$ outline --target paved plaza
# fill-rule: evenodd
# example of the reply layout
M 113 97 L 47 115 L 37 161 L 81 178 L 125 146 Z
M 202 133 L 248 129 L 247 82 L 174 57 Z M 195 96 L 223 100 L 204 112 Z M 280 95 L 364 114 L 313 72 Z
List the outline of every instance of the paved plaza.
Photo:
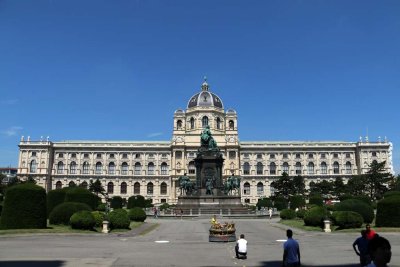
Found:
M 11 236 L 0 236 L 0 266 L 54 267 L 61 266 L 136 266 L 260 266 L 280 267 L 282 258 L 282 240 L 286 239 L 285 232 L 286 227 L 277 223 L 277 219 L 234 219 L 238 235 L 244 233 L 248 242 L 248 258 L 244 260 L 236 260 L 234 253 L 234 243 L 208 243 L 208 231 L 210 223 L 208 218 L 181 219 L 147 219 L 145 226 L 131 231 L 118 234 L 43 234 Z M 358 259 L 352 248 L 352 242 L 360 235 L 356 233 L 338 233 L 306 232 L 294 229 L 294 238 L 299 240 L 303 266 L 322 266 L 331 267 L 358 266 Z M 400 233 L 381 233 L 392 243 L 392 260 L 389 266 L 400 266 Z M 155 223 L 160 224 L 153 230 L 146 233 L 145 229 Z M 220 218 L 221 222 L 233 220 Z

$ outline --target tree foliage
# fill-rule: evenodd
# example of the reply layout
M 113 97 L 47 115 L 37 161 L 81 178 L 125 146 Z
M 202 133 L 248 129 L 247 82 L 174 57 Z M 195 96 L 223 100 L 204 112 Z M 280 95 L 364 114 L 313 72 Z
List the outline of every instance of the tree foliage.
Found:
M 102 194 L 100 195 L 104 195 L 105 194 L 105 190 L 101 183 L 99 179 L 95 179 L 97 180 L 94 182 L 90 181 L 89 187 L 89 191 L 90 191 L 96 194 L 97 195 Z
M 271 183 L 271 185 L 275 190 L 275 197 L 282 197 L 286 199 L 287 200 L 292 195 L 294 195 L 295 191 L 295 186 L 293 181 L 286 172 L 284 172 L 281 177 L 277 180 Z
M 386 171 L 385 164 L 386 166 L 386 161 L 380 162 L 373 161 L 370 166 L 370 170 L 366 173 L 365 178 L 365 189 L 367 193 L 371 199 L 381 199 L 386 191 L 388 191 L 388 185 L 393 179 L 393 175 Z

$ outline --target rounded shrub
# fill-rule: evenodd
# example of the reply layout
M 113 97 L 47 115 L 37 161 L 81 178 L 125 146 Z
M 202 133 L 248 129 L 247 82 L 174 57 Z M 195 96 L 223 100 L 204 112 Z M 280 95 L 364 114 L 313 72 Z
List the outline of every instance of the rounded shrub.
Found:
M 97 206 L 96 210 L 99 211 L 105 212 L 107 208 L 107 205 L 105 203 L 101 203 Z
M 83 211 L 79 211 L 73 214 L 70 219 L 70 224 L 73 229 L 79 229 L 88 230 L 92 230 L 96 223 L 95 219 L 91 212 L 86 210 L 81 210 Z
M 49 216 L 49 215 L 54 208 L 55 207 L 64 202 L 66 193 L 70 188 L 68 187 L 64 187 L 66 188 L 52 190 L 47 193 L 47 216 Z
M 386 197 L 377 203 L 377 211 L 375 225 L 378 227 L 400 227 L 400 196 L 393 195 L 389 197 Z
M 296 213 L 296 217 L 299 218 L 303 219 L 305 215 L 306 211 L 307 210 L 301 209 L 299 209 Z
M 334 224 L 338 226 L 340 230 L 341 229 L 344 229 L 357 228 L 361 227 L 364 221 L 362 216 L 359 213 L 351 211 L 334 211 L 332 215 L 333 221 L 334 219 Z
M 95 222 L 95 226 L 97 227 L 101 227 L 103 224 L 104 219 L 105 221 L 105 213 L 100 211 L 92 211 L 92 214 L 94 218 Z
M 172 206 L 167 203 L 162 203 L 164 204 L 160 205 L 159 209 L 161 210 L 159 211 L 162 211 L 170 208 Z
M 356 199 L 361 201 L 365 203 L 366 204 L 371 206 L 372 204 L 372 202 L 369 196 L 365 195 L 359 195 L 355 196 L 351 199 Z
M 323 226 L 323 220 L 325 219 L 326 215 L 326 211 L 323 207 L 317 206 L 310 209 L 305 213 L 304 217 L 304 221 L 305 225 L 310 226 Z
M 53 209 L 49 216 L 49 220 L 50 224 L 61 224 L 68 225 L 70 221 L 71 216 L 76 212 L 84 210 L 91 211 L 91 209 L 87 204 L 74 202 L 64 202 Z
M 130 209 L 135 208 L 133 207 L 138 207 L 145 208 L 146 206 L 146 201 L 144 197 L 140 195 L 135 195 L 137 196 L 133 196 L 129 197 L 128 201 L 128 205 L 127 208 Z
M 299 195 L 295 195 L 290 197 L 290 208 L 294 210 L 297 208 L 300 208 L 305 206 L 305 200 L 303 196 Z
M 272 200 L 268 198 L 262 198 L 258 199 L 258 201 L 256 205 L 259 211 L 262 207 L 270 207 L 274 206 L 272 204 Z
M 65 198 L 65 202 L 77 202 L 87 204 L 91 209 L 95 209 L 98 206 L 100 198 L 88 190 L 84 188 L 80 187 L 72 187 L 74 188 L 69 188 L 66 193 Z
M 374 211 L 372 207 L 364 202 L 360 200 L 354 199 L 347 199 L 335 205 L 336 211 L 351 211 L 359 213 L 362 216 L 365 223 L 370 223 L 373 221 L 374 217 Z
M 2 229 L 38 229 L 47 227 L 46 193 L 45 189 L 32 183 L 23 183 L 25 184 L 16 185 L 7 189 L 4 202 L 0 224 Z
M 123 209 L 116 209 L 109 213 L 110 228 L 111 227 L 113 229 L 129 229 L 130 224 L 130 220 L 127 211 Z
M 280 211 L 280 218 L 284 220 L 288 220 L 296 218 L 296 212 L 294 210 L 290 209 L 284 209 Z
M 118 196 L 115 196 L 111 199 L 110 206 L 113 209 L 121 209 L 123 206 L 123 201 L 122 197 Z
M 323 204 L 323 198 L 319 195 L 313 195 L 311 196 L 310 196 L 309 200 L 309 204 L 311 204 L 319 206 L 321 206 L 322 208 Z
M 128 213 L 130 220 L 135 221 L 144 222 L 146 218 L 147 217 L 145 212 L 142 208 L 136 207 L 134 208 L 129 210 L 129 213 Z

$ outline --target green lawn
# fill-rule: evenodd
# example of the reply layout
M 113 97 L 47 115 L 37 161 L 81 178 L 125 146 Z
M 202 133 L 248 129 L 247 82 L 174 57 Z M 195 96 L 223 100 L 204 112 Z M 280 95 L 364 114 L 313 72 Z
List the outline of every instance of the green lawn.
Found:
M 48 225 L 48 228 L 44 229 L 18 229 L 0 230 L 0 235 L 15 234 L 34 234 L 39 233 L 37 234 L 50 233 L 62 233 L 66 234 L 71 233 L 92 234 L 102 234 L 102 229 L 101 227 L 97 227 L 93 230 L 92 231 L 86 230 L 81 230 L 73 229 L 69 226 L 61 225 Z M 129 228 L 133 229 L 138 227 L 144 223 L 142 222 L 134 222 L 132 221 Z M 117 232 L 125 232 L 130 230 L 128 229 L 115 229 L 110 232 L 110 233 Z

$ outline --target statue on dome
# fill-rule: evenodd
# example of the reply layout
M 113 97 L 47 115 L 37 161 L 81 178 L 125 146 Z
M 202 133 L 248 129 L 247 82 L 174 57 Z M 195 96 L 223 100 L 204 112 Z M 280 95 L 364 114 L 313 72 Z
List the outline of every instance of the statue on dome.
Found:
M 208 149 L 209 150 L 218 150 L 217 144 L 213 137 L 212 136 L 210 129 L 211 128 L 207 125 L 204 129 L 201 135 L 201 147 L 204 147 Z

